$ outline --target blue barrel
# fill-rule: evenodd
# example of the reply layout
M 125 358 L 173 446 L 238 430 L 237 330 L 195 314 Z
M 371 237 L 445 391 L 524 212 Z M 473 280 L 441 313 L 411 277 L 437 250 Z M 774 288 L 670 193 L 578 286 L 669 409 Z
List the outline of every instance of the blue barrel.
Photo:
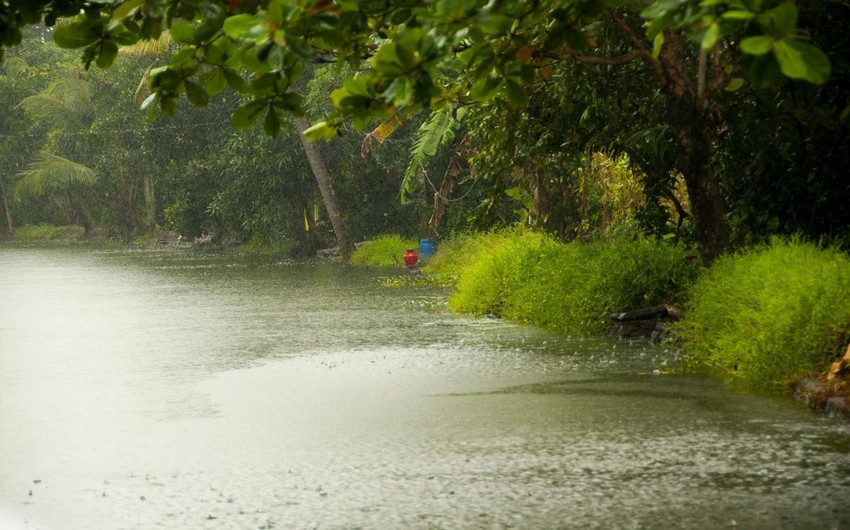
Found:
M 429 239 L 421 239 L 419 247 L 419 259 L 420 263 L 427 261 L 436 251 L 436 246 L 435 242 Z

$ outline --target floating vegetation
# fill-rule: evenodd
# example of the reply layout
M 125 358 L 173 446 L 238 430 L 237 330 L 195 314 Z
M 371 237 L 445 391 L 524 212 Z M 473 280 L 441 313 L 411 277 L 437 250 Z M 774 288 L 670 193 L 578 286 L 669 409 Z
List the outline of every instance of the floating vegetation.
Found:
M 444 299 L 414 299 L 410 300 L 405 300 L 404 303 L 405 307 L 410 309 L 435 313 L 439 313 L 448 311 L 448 301 Z
M 456 275 L 448 274 L 420 274 L 410 274 L 401 276 L 387 277 L 379 279 L 380 285 L 391 287 L 426 286 L 453 287 L 457 284 L 458 278 Z

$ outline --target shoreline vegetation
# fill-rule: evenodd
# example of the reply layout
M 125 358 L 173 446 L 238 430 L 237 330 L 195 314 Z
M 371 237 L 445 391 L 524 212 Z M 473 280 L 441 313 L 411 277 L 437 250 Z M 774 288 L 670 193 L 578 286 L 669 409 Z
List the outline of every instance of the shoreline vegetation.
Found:
M 736 391 L 792 395 L 813 410 L 850 420 L 850 354 L 846 355 L 850 333 L 850 256 L 835 248 L 821 247 L 798 238 L 773 238 L 769 242 L 724 256 L 709 268 L 704 268 L 693 249 L 667 242 L 636 240 L 583 243 L 559 243 L 550 237 L 530 231 L 517 229 L 460 236 L 441 243 L 434 257 L 422 267 L 426 275 L 456 279 L 448 304 L 452 311 L 481 316 L 495 316 L 575 335 L 603 335 L 611 326 L 611 313 L 651 307 L 683 307 L 683 318 L 669 325 L 667 340 L 682 353 L 683 363 L 673 371 L 702 373 L 721 377 Z M 396 253 L 404 251 L 396 241 Z
M 421 266 L 424 281 L 454 286 L 447 305 L 457 313 L 501 318 L 575 335 L 600 335 L 609 331 L 612 313 L 655 306 L 684 307 L 683 318 L 670 324 L 666 340 L 681 352 L 682 364 L 671 369 L 677 372 L 699 372 L 721 377 L 738 391 L 792 395 L 813 410 L 850 420 L 850 353 L 850 296 L 850 256 L 835 248 L 823 248 L 798 238 L 773 238 L 770 242 L 725 256 L 706 269 L 691 248 L 672 243 L 639 239 L 583 243 L 562 243 L 546 235 L 521 228 L 456 236 L 440 243 L 434 256 Z M 358 246 L 350 260 L 356 266 L 402 266 L 401 257 L 407 249 L 419 249 L 417 240 L 388 233 Z M 37 226 L 19 228 L 11 242 L 117 242 L 96 234 L 86 234 L 80 227 Z M 131 242 L 135 245 L 173 244 L 202 247 L 202 242 L 185 243 L 174 234 L 165 232 Z M 286 252 L 287 246 L 249 244 L 227 246 L 237 251 L 275 253 Z M 387 282 L 387 285 L 405 285 L 409 282 Z

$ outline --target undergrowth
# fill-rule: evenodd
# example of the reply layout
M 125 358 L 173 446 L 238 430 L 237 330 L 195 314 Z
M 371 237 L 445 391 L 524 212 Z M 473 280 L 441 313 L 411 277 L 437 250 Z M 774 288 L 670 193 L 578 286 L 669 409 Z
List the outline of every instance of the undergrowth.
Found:
M 403 265 L 403 257 L 408 249 L 414 249 L 418 254 L 418 249 L 419 245 L 418 240 L 410 238 L 402 238 L 401 236 L 393 234 L 387 234 L 376 237 L 373 241 L 371 241 L 358 247 L 350 257 L 350 262 L 354 264 L 367 265 L 382 265 L 386 266 Z
M 787 382 L 803 375 L 825 371 L 831 361 L 838 358 L 850 335 L 850 258 L 835 249 L 821 249 L 797 239 L 775 239 L 769 245 L 721 258 L 690 290 L 685 319 L 674 327 L 674 332 L 681 339 L 688 363 L 718 370 L 743 389 L 771 392 L 781 391 Z
M 700 272 L 699 264 L 688 259 L 689 252 L 686 248 L 665 243 L 640 240 L 609 243 L 560 243 L 545 235 L 527 231 L 511 231 L 484 234 L 479 237 L 470 236 L 452 246 L 443 244 L 428 269 L 446 274 L 453 269 L 459 274 L 457 289 L 448 303 L 454 311 L 477 314 L 496 314 L 506 318 L 538 325 L 568 333 L 593 334 L 604 332 L 610 324 L 610 313 L 675 301 Z

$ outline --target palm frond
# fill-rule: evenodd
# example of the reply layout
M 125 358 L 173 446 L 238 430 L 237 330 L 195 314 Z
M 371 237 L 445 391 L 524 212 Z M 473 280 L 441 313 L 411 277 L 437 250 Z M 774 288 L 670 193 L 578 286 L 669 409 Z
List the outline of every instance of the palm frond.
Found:
M 27 73 L 29 69 L 29 66 L 25 59 L 18 57 L 7 57 L 2 64 L 2 73 L 14 77 L 24 77 Z
M 432 113 L 420 127 L 410 153 L 410 159 L 400 187 L 401 201 L 405 204 L 408 195 L 415 191 L 419 183 L 419 177 L 426 167 L 428 162 L 436 153 L 439 147 L 454 138 L 454 134 L 461 121 L 454 117 L 454 106 L 448 105 Z
M 40 196 L 56 191 L 63 191 L 75 186 L 90 186 L 96 182 L 98 175 L 96 171 L 86 166 L 48 152 L 41 150 L 27 166 L 25 170 L 15 175 L 19 179 L 13 193 L 16 201 L 25 196 Z
M 147 56 L 165 54 L 168 50 L 173 42 L 168 31 L 163 31 L 158 39 L 141 40 L 130 46 L 124 46 L 119 49 L 119 54 L 135 56 Z
M 55 80 L 50 86 L 35 95 L 24 98 L 17 106 L 24 109 L 26 113 L 38 119 L 45 119 L 54 120 L 61 117 L 67 120 L 79 123 L 81 113 L 92 106 L 88 89 L 84 81 L 71 78 L 61 78 Z

